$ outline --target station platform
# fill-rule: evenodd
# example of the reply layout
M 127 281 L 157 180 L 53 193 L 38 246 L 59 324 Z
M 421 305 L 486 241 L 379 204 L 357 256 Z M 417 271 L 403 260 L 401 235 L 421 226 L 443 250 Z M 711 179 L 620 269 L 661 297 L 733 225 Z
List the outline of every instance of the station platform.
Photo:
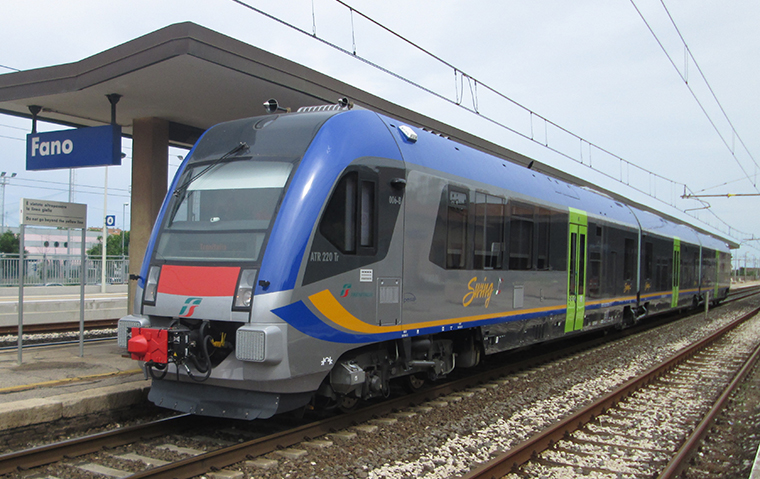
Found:
M 80 417 L 145 403 L 150 384 L 135 360 L 121 356 L 126 352 L 118 347 L 115 340 L 93 343 L 86 343 L 84 347 L 84 357 L 79 357 L 79 344 L 28 348 L 22 350 L 22 363 L 18 365 L 18 351 L 14 349 L 0 352 L 0 431 L 47 423 L 63 419 Z

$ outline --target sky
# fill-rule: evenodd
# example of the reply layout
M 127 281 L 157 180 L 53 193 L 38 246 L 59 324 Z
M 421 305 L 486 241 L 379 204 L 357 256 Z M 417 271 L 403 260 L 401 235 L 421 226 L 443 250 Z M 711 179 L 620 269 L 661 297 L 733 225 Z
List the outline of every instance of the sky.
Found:
M 391 101 L 484 138 L 663 211 L 729 234 L 743 246 L 733 255 L 750 266 L 760 266 L 760 228 L 760 197 L 704 198 L 706 204 L 680 198 L 685 185 L 696 194 L 757 194 L 756 176 L 760 171 L 760 93 L 760 1 L 717 2 L 702 0 L 543 0 L 397 1 L 343 0 L 356 10 L 353 14 L 336 0 L 245 1 L 249 4 L 308 33 L 299 32 L 231 0 L 2 1 L 0 9 L 0 74 L 74 62 L 176 22 L 191 21 L 316 70 Z M 5 185 L 4 224 L 17 226 L 19 197 L 68 201 L 69 171 L 25 172 L 25 137 L 31 128 L 29 120 L 0 115 L 0 170 L 18 174 Z M 108 213 L 117 216 L 116 226 L 128 225 L 131 143 L 124 139 L 122 150 L 126 156 L 121 167 L 109 167 Z M 73 202 L 88 204 L 89 224 L 102 225 L 104 168 L 76 169 Z M 441 63 L 362 17 L 359 11 L 447 63 Z M 328 41 L 408 80 L 403 81 L 329 45 Z M 175 172 L 185 151 L 170 150 L 170 175 Z M 707 205 L 711 208 L 691 211 L 696 220 L 672 208 L 693 209 Z M 40 131 L 61 129 L 56 125 L 39 124 Z

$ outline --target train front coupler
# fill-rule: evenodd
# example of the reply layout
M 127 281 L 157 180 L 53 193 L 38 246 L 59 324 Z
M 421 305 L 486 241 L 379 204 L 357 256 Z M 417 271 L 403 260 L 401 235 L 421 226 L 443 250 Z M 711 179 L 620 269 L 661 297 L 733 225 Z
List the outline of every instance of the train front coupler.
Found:
M 181 370 L 185 372 L 191 379 L 198 381 L 205 381 L 210 376 L 212 368 L 211 356 L 208 348 L 227 347 L 224 333 L 219 341 L 215 341 L 211 335 L 206 333 L 208 326 L 208 321 L 203 321 L 198 328 L 192 328 L 182 324 L 174 325 L 168 329 L 143 328 L 133 327 L 127 348 L 133 359 L 144 361 L 147 372 L 155 379 L 163 379 L 169 370 L 167 366 L 171 363 L 175 365 L 178 378 Z

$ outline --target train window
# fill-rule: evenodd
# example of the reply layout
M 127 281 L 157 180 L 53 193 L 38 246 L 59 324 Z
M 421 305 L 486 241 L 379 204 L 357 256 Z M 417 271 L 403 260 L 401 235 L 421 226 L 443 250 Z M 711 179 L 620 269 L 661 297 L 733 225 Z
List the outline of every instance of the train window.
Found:
M 360 180 L 358 172 L 349 172 L 340 180 L 333 193 L 320 223 L 320 233 L 344 254 L 373 253 L 376 239 L 375 230 L 376 226 L 375 211 L 376 181 Z
M 654 246 L 652 242 L 646 242 L 644 250 L 644 280 L 649 281 L 653 280 L 654 262 Z M 651 282 L 650 285 L 651 288 Z
M 469 228 L 469 194 L 466 190 L 455 187 L 447 186 L 442 193 L 429 256 L 430 261 L 445 269 L 465 269 L 472 255 L 468 254 Z
M 446 265 L 447 269 L 462 269 L 466 267 L 467 253 L 467 235 L 468 209 L 468 196 L 466 192 L 449 187 L 448 196 L 447 221 L 447 230 Z
M 576 278 L 577 270 L 576 272 L 577 264 L 577 249 L 578 233 L 573 231 L 570 236 L 570 252 L 569 265 L 570 263 L 569 276 L 570 280 L 569 281 L 568 293 L 572 296 L 577 294 L 576 290 L 576 286 L 577 282 Z
M 375 205 L 375 183 L 370 181 L 361 181 L 361 205 L 360 228 L 360 245 L 363 247 L 374 247 L 374 231 L 375 223 L 374 219 Z
M 187 170 L 182 177 L 187 186 L 172 198 L 171 209 L 164 229 L 158 240 L 156 255 L 162 259 L 223 261 L 258 260 L 261 248 L 292 169 L 292 164 L 283 162 L 239 160 L 215 165 L 210 168 L 208 164 L 195 165 Z M 195 181 L 187 180 L 195 177 Z
M 624 259 L 623 272 L 625 281 L 631 281 L 635 279 L 636 257 L 636 241 L 628 238 L 624 242 Z
M 512 203 L 510 222 L 509 270 L 529 270 L 533 268 L 533 264 L 534 246 L 533 242 L 534 236 L 534 206 L 517 203 Z
M 586 234 L 581 233 L 579 236 L 578 255 L 579 253 L 578 266 L 578 295 L 585 295 L 585 289 L 586 281 L 585 277 L 586 271 L 585 272 L 586 262 Z
M 550 269 L 549 264 L 550 242 L 551 211 L 543 208 L 538 208 L 537 221 L 537 253 L 536 257 L 538 270 L 546 270 Z
M 474 269 L 502 269 L 502 252 L 504 248 L 504 209 L 505 199 L 481 193 L 476 193 L 473 205 L 475 222 L 474 241 Z
M 603 276 L 602 248 L 603 230 L 602 226 L 598 225 L 591 220 L 589 221 L 587 230 L 589 234 L 587 238 L 587 296 L 590 298 L 602 298 Z
M 548 269 L 555 271 L 565 271 L 567 267 L 568 222 L 569 218 L 567 213 L 563 213 L 555 211 L 547 210 L 550 215 L 549 235 L 548 239 L 549 245 L 549 260 Z
M 320 225 L 320 233 L 343 253 L 355 253 L 355 225 L 356 207 L 355 200 L 358 176 L 355 171 L 344 176 L 338 184 L 323 215 Z

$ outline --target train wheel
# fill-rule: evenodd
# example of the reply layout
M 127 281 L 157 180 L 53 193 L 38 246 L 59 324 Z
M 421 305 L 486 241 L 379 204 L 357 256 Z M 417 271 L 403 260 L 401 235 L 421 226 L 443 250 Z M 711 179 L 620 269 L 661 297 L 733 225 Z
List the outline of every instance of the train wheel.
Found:
M 423 373 L 411 374 L 413 375 L 404 376 L 403 380 L 405 389 L 409 392 L 412 393 L 417 391 L 423 387 L 426 381 L 425 377 Z
M 356 407 L 359 402 L 359 398 L 355 396 L 342 396 L 339 400 L 338 409 L 343 412 L 346 413 L 353 411 Z

